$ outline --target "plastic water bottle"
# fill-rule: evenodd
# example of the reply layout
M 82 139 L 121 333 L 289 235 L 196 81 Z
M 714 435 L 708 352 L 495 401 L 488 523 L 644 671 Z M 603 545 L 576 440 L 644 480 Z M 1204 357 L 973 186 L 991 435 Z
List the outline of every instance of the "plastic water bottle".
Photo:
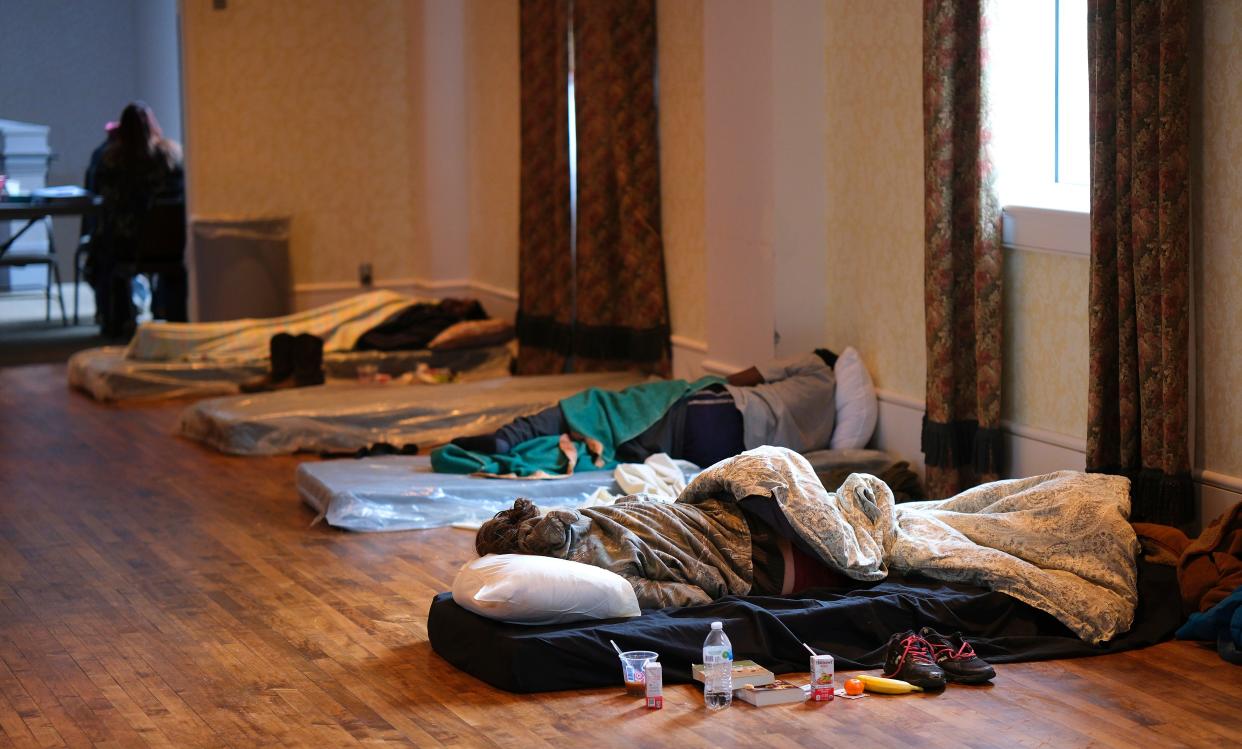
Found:
M 705 705 L 710 710 L 720 710 L 730 706 L 733 697 L 732 674 L 733 653 L 731 644 L 723 630 L 721 622 L 716 621 L 711 623 L 711 630 L 704 643 L 703 650 L 704 677 L 705 687 L 704 691 Z

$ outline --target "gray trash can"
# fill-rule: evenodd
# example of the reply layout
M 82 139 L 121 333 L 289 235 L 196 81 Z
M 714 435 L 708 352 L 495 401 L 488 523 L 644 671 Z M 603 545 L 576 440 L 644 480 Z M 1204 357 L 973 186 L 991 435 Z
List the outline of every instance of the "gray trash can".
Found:
M 289 254 L 290 219 L 285 217 L 223 218 L 195 218 L 191 222 L 194 263 L 194 287 L 198 322 L 284 316 L 292 311 Z

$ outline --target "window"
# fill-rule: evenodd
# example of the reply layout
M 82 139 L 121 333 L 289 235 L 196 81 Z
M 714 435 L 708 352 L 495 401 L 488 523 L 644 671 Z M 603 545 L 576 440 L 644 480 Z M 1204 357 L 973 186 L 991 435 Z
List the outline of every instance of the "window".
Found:
M 992 158 L 997 170 L 997 189 L 1005 214 L 1004 240 L 1007 245 L 1085 255 L 1089 245 L 1089 177 L 1090 167 L 1087 44 L 1087 0 L 995 0 L 989 8 L 987 38 L 987 69 Z

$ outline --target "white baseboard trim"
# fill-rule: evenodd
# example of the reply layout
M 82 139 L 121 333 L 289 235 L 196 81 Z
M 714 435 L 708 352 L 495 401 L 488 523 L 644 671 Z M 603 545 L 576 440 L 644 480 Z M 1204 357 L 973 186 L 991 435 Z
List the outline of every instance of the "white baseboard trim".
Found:
M 675 349 L 682 349 L 691 352 L 706 354 L 708 349 L 706 342 L 696 339 L 684 336 L 674 334 L 670 336 L 672 345 Z
M 1038 475 L 1058 470 L 1085 470 L 1086 439 L 1003 420 L 1002 429 L 1010 436 L 1005 442 L 1007 475 L 1013 477 Z M 878 388 L 879 418 L 873 446 L 909 461 L 922 476 L 924 470 L 920 440 L 925 401 Z M 1192 471 L 1199 500 L 1199 515 L 1204 526 L 1242 499 L 1242 478 L 1204 469 Z
M 1192 473 L 1198 490 L 1200 513 L 1199 517 L 1201 526 L 1206 526 L 1242 499 L 1242 478 L 1203 469 L 1195 469 Z
M 480 292 L 498 298 L 502 298 L 507 300 L 516 304 L 519 298 L 519 294 L 516 290 L 505 288 L 484 282 L 478 281 L 469 281 L 469 287 Z
M 921 446 L 922 417 L 924 409 L 922 401 L 894 392 L 877 388 L 878 414 L 876 430 L 871 442 L 872 447 L 889 453 L 909 462 L 911 466 L 920 476 L 924 475 L 925 468 Z
M 1011 476 L 1030 476 L 1064 469 L 1081 470 L 1085 467 L 1085 439 L 1003 420 L 1000 428 L 1010 436 L 1005 442 L 1007 474 Z M 916 398 L 878 388 L 880 417 L 874 442 L 877 448 L 899 455 L 922 471 L 921 433 L 925 402 Z
M 1216 472 L 1204 469 L 1196 469 L 1192 474 L 1196 480 L 1204 484 L 1212 487 L 1242 495 L 1242 478 Z
M 672 353 L 672 376 L 679 379 L 692 380 L 699 378 L 705 373 L 703 365 L 707 350 L 707 345 L 704 341 L 680 335 L 671 335 Z
M 515 318 L 518 294 L 514 291 L 486 283 L 467 279 L 427 279 L 410 277 L 393 279 L 377 280 L 371 288 L 391 290 L 417 297 L 441 298 L 459 296 L 477 297 L 491 316 L 511 320 Z M 295 310 L 303 310 L 331 303 L 367 290 L 355 282 L 309 282 L 295 285 L 293 289 L 293 305 Z

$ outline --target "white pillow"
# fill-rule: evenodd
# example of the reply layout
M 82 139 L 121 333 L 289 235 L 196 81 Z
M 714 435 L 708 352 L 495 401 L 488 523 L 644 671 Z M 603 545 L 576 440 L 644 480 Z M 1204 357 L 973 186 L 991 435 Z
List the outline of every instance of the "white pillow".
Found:
M 836 423 L 831 437 L 830 449 L 850 449 L 863 448 L 870 440 L 878 420 L 878 405 L 874 386 L 870 376 L 857 350 L 848 346 L 834 364 L 834 374 L 836 382 L 835 399 Z
M 641 612 L 633 587 L 620 575 L 602 568 L 562 559 L 533 555 L 503 554 L 483 556 L 464 565 L 458 573 L 452 587 L 454 602 L 471 612 L 500 621 L 525 624 L 548 624 L 597 619 L 638 616 Z

